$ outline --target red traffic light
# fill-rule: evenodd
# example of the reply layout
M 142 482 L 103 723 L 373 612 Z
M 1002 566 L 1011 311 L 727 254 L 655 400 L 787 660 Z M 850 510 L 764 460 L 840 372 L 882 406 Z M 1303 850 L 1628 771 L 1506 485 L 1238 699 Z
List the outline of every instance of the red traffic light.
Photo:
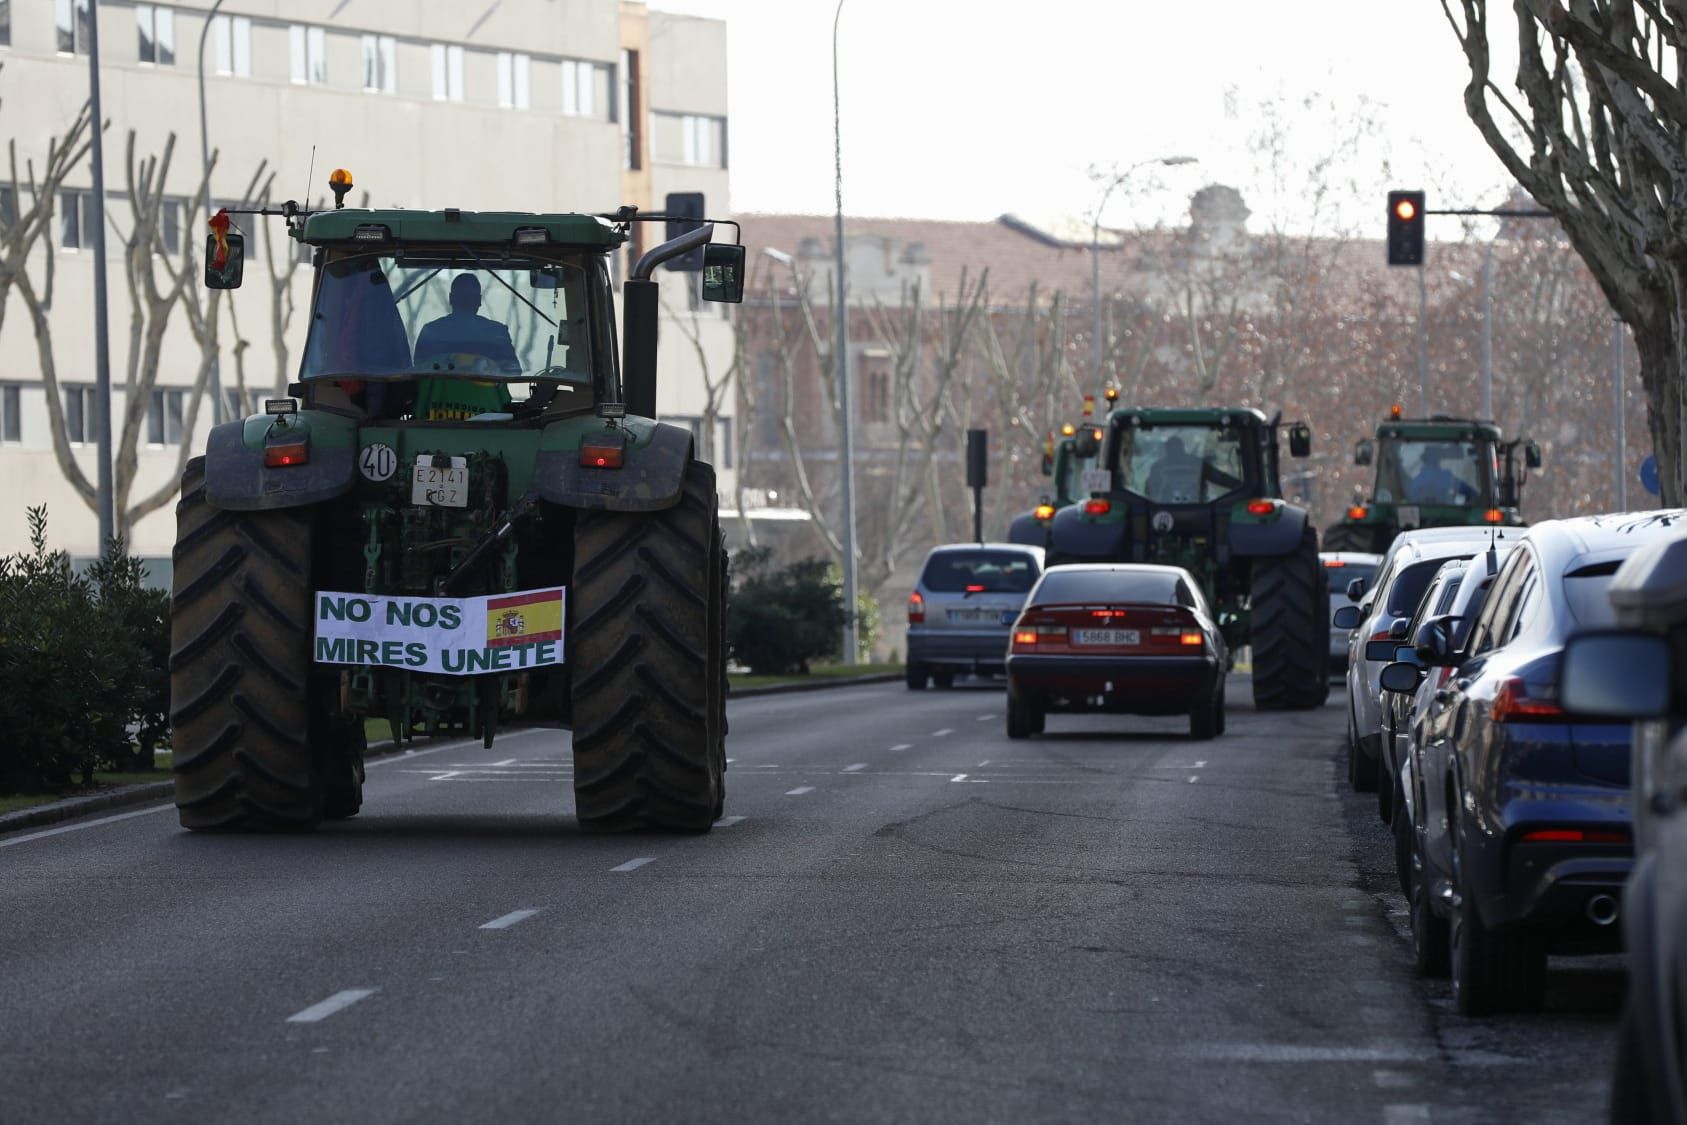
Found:
M 1416 216 L 1417 208 L 1411 199 L 1400 199 L 1395 206 L 1395 214 L 1402 221 L 1410 221 Z

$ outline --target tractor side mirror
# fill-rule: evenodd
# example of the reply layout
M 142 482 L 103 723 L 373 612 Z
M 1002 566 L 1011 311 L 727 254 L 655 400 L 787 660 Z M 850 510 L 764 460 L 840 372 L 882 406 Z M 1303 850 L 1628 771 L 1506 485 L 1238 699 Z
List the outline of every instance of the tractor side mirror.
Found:
M 1374 443 L 1368 439 L 1362 439 L 1355 444 L 1354 463 L 1359 466 L 1367 466 L 1372 463 L 1374 455 Z
M 245 237 L 242 233 L 230 230 L 224 237 L 224 244 L 220 247 L 217 235 L 213 233 L 207 236 L 205 262 L 204 284 L 207 288 L 223 290 L 241 287 L 243 275 Z M 218 266 L 219 257 L 223 263 Z
M 1290 455 L 1295 458 L 1304 458 L 1310 455 L 1312 437 L 1310 427 L 1303 423 L 1298 423 L 1288 429 Z
M 1608 630 L 1571 636 L 1564 649 L 1560 671 L 1560 701 L 1566 710 L 1575 714 L 1616 718 L 1658 719 L 1669 714 L 1671 679 L 1671 648 L 1665 636 L 1650 633 Z
M 702 300 L 729 303 L 740 303 L 743 298 L 743 278 L 746 253 L 744 246 L 724 243 L 711 243 L 705 246 L 702 276 Z
M 1346 605 L 1338 608 L 1332 613 L 1331 621 L 1333 628 L 1351 630 L 1356 628 L 1362 623 L 1362 615 L 1358 605 Z
M 1537 469 L 1541 467 L 1543 462 L 1541 450 L 1537 443 L 1531 440 L 1524 445 L 1524 459 L 1526 467 L 1530 469 Z

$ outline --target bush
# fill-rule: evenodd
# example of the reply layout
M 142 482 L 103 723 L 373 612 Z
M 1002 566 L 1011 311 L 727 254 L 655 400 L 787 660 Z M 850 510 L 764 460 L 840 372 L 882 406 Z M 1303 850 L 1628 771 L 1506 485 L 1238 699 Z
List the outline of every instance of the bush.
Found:
M 768 675 L 808 672 L 810 662 L 824 657 L 836 658 L 842 650 L 842 630 L 848 620 L 841 589 L 823 559 L 806 559 L 777 570 L 769 570 L 771 552 L 764 548 L 735 552 L 734 561 L 741 580 L 736 583 L 729 607 L 728 634 L 732 657 L 755 674 Z
M 62 790 L 79 774 L 88 781 L 96 767 L 150 765 L 151 751 L 165 729 L 168 695 L 167 595 L 141 587 L 145 567 L 122 554 L 121 542 L 110 543 L 107 557 L 83 575 L 75 573 L 66 552 L 46 549 L 46 508 L 29 509 L 30 551 L 0 558 L 0 737 L 0 793 Z M 137 751 L 128 730 L 138 728 L 143 749 Z

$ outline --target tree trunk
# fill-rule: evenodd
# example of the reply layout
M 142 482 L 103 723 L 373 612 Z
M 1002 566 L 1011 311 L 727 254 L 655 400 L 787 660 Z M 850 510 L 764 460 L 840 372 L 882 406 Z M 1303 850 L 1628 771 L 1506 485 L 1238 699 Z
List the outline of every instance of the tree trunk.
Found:
M 1687 336 L 1683 335 L 1683 313 L 1678 300 L 1659 301 L 1662 307 L 1642 325 L 1630 324 L 1640 358 L 1641 378 L 1647 397 L 1649 426 L 1661 490 L 1661 503 L 1667 506 L 1680 506 L 1687 497 L 1687 458 L 1681 457 L 1684 423 L 1682 381 L 1687 368 L 1683 353 L 1687 348 Z M 1677 269 L 1676 286 L 1679 290 L 1687 278 Z

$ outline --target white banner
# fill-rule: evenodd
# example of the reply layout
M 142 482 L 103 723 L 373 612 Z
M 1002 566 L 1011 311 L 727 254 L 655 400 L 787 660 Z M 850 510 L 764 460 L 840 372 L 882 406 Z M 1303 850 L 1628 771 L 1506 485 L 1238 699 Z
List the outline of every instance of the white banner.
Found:
M 394 667 L 412 671 L 460 675 L 506 672 L 564 664 L 565 587 L 463 598 L 435 598 L 319 591 L 315 597 L 314 660 L 319 663 Z

